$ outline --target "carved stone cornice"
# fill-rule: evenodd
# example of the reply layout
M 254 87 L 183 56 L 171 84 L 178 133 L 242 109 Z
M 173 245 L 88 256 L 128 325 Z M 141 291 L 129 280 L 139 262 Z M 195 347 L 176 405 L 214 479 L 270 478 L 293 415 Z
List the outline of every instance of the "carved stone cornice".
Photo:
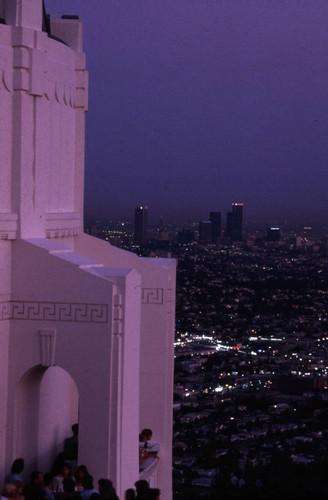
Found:
M 0 239 L 10 240 L 14 240 L 16 239 L 17 231 L 17 222 L 18 218 L 17 214 L 11 213 L 0 213 Z
M 108 323 L 108 304 L 102 304 L 80 303 L 58 302 L 28 301 L 24 301 L 10 300 L 12 301 L 0 302 L 0 320 L 19 320 L 42 321 L 69 322 L 107 323 Z

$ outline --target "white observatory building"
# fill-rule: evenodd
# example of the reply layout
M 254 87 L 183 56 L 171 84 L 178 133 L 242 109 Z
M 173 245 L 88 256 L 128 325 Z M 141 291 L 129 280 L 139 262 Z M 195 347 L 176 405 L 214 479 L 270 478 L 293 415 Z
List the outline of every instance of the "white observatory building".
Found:
M 161 488 L 161 500 L 171 500 L 173 356 L 175 297 L 175 261 L 166 259 L 143 259 L 83 233 L 84 124 L 87 105 L 88 81 L 82 44 L 82 26 L 80 20 L 73 18 L 53 19 L 48 23 L 43 11 L 43 0 L 0 0 L 0 290 L 0 478 L 2 482 L 14 458 L 25 458 L 25 482 L 32 470 L 48 471 L 55 456 L 62 451 L 64 439 L 69 436 L 72 423 L 79 422 L 79 442 L 78 463 L 87 465 L 95 479 L 111 478 L 120 498 L 140 477 L 149 480 L 151 485 Z M 139 470 L 138 436 L 141 428 L 152 428 L 154 440 L 160 443 L 160 458 L 151 460 L 144 471 Z

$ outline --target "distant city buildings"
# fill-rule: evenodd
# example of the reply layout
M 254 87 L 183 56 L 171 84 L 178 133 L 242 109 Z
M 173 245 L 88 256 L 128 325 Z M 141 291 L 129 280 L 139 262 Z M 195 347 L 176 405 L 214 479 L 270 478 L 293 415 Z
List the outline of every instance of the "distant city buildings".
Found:
M 212 243 L 212 223 L 209 219 L 204 221 L 200 221 L 199 224 L 199 244 L 204 245 L 206 245 Z
M 227 213 L 227 217 L 226 236 L 230 238 L 232 242 L 233 241 L 242 241 L 243 237 L 243 207 L 244 207 L 243 203 L 232 203 L 232 211 Z
M 198 245 L 204 248 L 214 246 L 221 249 L 228 247 L 249 248 L 284 248 L 292 250 L 303 250 L 310 249 L 315 252 L 320 251 L 321 245 L 326 237 L 326 229 L 315 230 L 310 226 L 298 226 L 290 227 L 283 221 L 280 226 L 276 219 L 270 227 L 264 222 L 258 222 L 244 221 L 244 203 L 234 203 L 227 217 L 228 221 L 227 228 L 222 223 L 222 212 L 216 211 L 210 211 L 208 219 L 197 222 L 186 221 L 182 222 L 166 222 L 163 215 L 152 220 L 148 218 L 148 207 L 144 206 L 135 208 L 135 220 L 109 220 L 103 219 L 89 220 L 85 228 L 86 232 L 107 241 L 112 245 L 136 252 L 139 256 L 162 257 L 170 257 L 174 255 L 179 245 Z
M 184 245 L 189 244 L 190 244 L 194 241 L 195 241 L 195 232 L 187 229 L 183 229 L 182 231 L 178 232 L 177 238 L 178 244 Z
M 268 227 L 266 238 L 267 241 L 276 241 L 274 242 L 280 241 L 280 228 L 276 227 L 270 227 L 269 229 Z
M 148 210 L 148 206 L 139 206 L 141 207 L 136 207 L 135 212 L 135 222 L 134 239 L 134 243 L 137 245 L 141 245 L 146 243 L 147 239 L 147 226 Z
M 292 230 L 283 234 L 285 246 L 261 236 L 254 246 L 209 247 L 205 249 L 199 245 L 181 246 L 177 249 L 178 269 L 176 337 L 173 469 L 174 490 L 180 492 L 176 500 L 188 498 L 221 498 L 223 484 L 228 498 L 301 498 L 299 486 L 302 477 L 303 498 L 319 498 L 322 491 L 327 491 L 328 483 L 324 470 L 326 465 L 328 422 L 328 395 L 327 324 L 328 320 L 326 259 L 328 244 L 328 233 L 318 237 L 312 246 L 293 246 L 291 239 L 299 236 Z M 268 237 L 279 238 L 279 227 L 270 227 Z M 318 471 L 318 479 L 314 483 L 312 473 Z M 231 461 L 238 466 L 231 474 Z M 318 491 L 313 495 L 314 484 Z
M 212 211 L 209 215 L 209 220 L 199 221 L 199 243 L 202 245 L 212 244 L 216 244 L 221 234 L 221 213 Z
M 204 245 L 213 244 L 217 244 L 222 237 L 229 238 L 230 242 L 241 241 L 243 240 L 243 203 L 232 203 L 232 211 L 227 213 L 227 217 L 226 230 L 223 237 L 221 226 L 221 212 L 215 211 L 211 211 L 209 215 L 209 220 L 199 221 L 199 244 Z
M 217 243 L 217 239 L 220 237 L 221 233 L 221 213 L 219 212 L 210 212 L 210 218 L 212 229 L 212 243 L 215 244 Z

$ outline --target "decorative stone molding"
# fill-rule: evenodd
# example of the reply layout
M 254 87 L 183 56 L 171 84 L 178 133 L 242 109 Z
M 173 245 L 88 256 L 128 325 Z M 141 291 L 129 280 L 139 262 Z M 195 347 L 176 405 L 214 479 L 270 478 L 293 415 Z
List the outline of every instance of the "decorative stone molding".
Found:
M 2 69 L 2 71 L 1 88 L 5 89 L 7 92 L 11 93 L 12 89 L 11 81 L 9 84 L 9 79 L 5 72 L 5 69 Z
M 0 213 L 0 239 L 12 240 L 16 239 L 17 229 L 17 222 L 18 218 L 17 214 L 9 213 Z
M 48 101 L 55 100 L 60 104 L 64 104 L 62 105 L 68 106 L 74 109 L 75 107 L 75 88 L 71 82 L 63 82 L 59 81 L 45 81 L 45 89 L 43 93 L 44 96 Z
M 114 297 L 113 318 L 114 322 L 113 323 L 113 333 L 117 335 L 118 335 L 122 334 L 123 328 L 123 298 L 121 294 L 115 294 Z
M 61 302 L 17 301 L 0 302 L 0 320 L 7 320 L 11 319 L 20 320 L 68 322 L 79 322 L 104 323 L 108 322 L 108 304 L 65 303 Z
M 69 213 L 50 213 L 46 214 L 46 238 L 61 238 L 71 236 L 77 236 L 80 232 L 80 217 L 78 213 L 73 212 Z
M 75 107 L 77 108 L 81 108 L 85 110 L 87 110 L 88 106 L 88 96 L 87 92 L 88 86 L 88 72 L 83 69 L 84 70 L 78 70 L 77 68 L 76 73 L 76 77 L 75 100 Z
M 79 229 L 77 228 L 73 229 L 69 229 L 53 230 L 47 230 L 46 233 L 46 238 L 61 238 L 66 237 L 75 236 L 79 234 Z
M 41 356 L 41 362 L 42 366 L 48 366 L 46 367 L 54 366 L 55 362 L 56 335 L 56 329 L 40 329 L 39 332 L 40 336 Z
M 141 480 L 145 480 L 152 484 L 156 485 L 157 483 L 157 474 L 158 464 L 159 462 L 158 457 L 148 457 L 142 467 L 140 468 L 139 473 L 139 479 Z
M 163 288 L 142 288 L 141 303 L 144 304 L 157 305 L 161 305 L 163 304 L 163 300 L 164 292 Z
M 172 288 L 168 288 L 167 293 L 167 310 L 168 314 L 173 314 L 175 311 L 175 302 L 174 298 L 173 289 Z
M 8 301 L 6 302 L 0 302 L 0 320 L 6 320 L 10 319 L 10 302 Z

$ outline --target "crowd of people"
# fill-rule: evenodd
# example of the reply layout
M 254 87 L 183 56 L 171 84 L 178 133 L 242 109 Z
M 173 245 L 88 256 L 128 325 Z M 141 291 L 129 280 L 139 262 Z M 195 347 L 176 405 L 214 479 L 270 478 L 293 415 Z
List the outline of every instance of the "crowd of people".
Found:
M 72 473 L 71 467 L 69 462 L 64 462 L 60 471 L 59 471 L 54 467 L 52 471 L 45 474 L 39 471 L 33 471 L 30 477 L 30 482 L 25 486 L 21 475 L 24 469 L 24 461 L 21 457 L 13 462 L 10 473 L 5 478 L 5 482 L 0 500 L 12 499 L 17 500 L 119 500 L 113 484 L 111 480 L 103 478 L 98 481 L 97 488 L 94 487 L 93 477 L 89 473 L 86 465 L 79 465 L 74 475 Z M 155 488 L 150 488 L 148 482 L 144 480 L 138 480 L 135 484 L 135 488 L 126 489 L 124 500 L 160 500 L 160 491 Z
M 78 465 L 73 473 L 72 464 L 77 463 L 78 441 L 78 427 L 76 423 L 72 427 L 73 437 L 65 439 L 64 451 L 58 455 L 50 471 L 44 474 L 40 471 L 32 471 L 29 484 L 24 484 L 22 476 L 24 469 L 24 458 L 18 458 L 13 462 L 10 472 L 5 478 L 2 494 L 0 500 L 12 499 L 17 500 L 119 500 L 111 479 L 102 478 L 98 482 L 96 489 L 93 478 L 86 465 Z M 125 500 L 160 500 L 160 491 L 156 488 L 150 488 L 147 480 L 139 480 L 134 484 L 135 488 L 131 488 L 125 491 Z M 157 456 L 158 450 L 151 441 L 152 433 L 150 429 L 144 429 L 141 434 L 139 449 L 148 450 L 142 456 Z

